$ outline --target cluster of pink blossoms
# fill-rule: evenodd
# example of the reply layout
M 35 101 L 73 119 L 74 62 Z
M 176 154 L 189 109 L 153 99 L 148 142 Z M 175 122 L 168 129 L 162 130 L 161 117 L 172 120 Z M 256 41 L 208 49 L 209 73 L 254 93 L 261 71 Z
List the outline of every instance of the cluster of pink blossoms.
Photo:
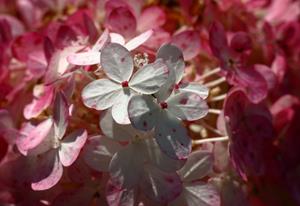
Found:
M 33 206 L 86 206 L 102 205 L 113 206 L 295 206 L 300 205 L 300 8 L 299 0 L 176 0 L 14 0 L 0 0 L 0 205 Z

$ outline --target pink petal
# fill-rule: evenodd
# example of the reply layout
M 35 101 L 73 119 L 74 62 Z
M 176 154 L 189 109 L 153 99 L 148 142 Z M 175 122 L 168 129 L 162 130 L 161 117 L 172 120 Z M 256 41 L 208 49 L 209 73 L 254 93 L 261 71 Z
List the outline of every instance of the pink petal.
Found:
M 75 41 L 77 40 L 77 36 L 75 32 L 71 27 L 64 25 L 62 25 L 58 30 L 56 36 L 56 38 L 55 43 L 54 43 L 57 48 L 62 49 L 67 46 L 71 45 L 71 41 Z
M 77 130 L 66 137 L 63 140 L 59 149 L 59 154 L 60 162 L 61 162 L 63 166 L 67 167 L 71 165 L 77 158 L 81 150 L 85 143 L 87 138 L 87 134 L 86 130 L 80 129 L 81 130 Z
M 183 51 L 184 59 L 185 61 L 190 60 L 195 57 L 200 53 L 201 48 L 200 39 L 200 35 L 197 31 L 191 30 L 188 30 L 181 32 L 172 37 L 171 43 L 177 46 Z
M 43 93 L 40 97 L 36 98 L 34 98 L 32 102 L 29 104 L 25 106 L 23 113 L 25 118 L 28 119 L 34 118 L 38 116 L 51 104 L 53 97 L 53 87 L 49 86 L 48 87 L 44 87 L 44 89 Z
M 258 65 L 258 64 L 254 66 L 254 69 L 261 74 L 261 75 L 265 80 L 267 84 L 268 88 L 268 90 L 272 90 L 274 87 L 275 89 L 275 87 L 277 83 L 277 79 L 274 72 L 268 67 L 264 65 Z
M 235 51 L 240 53 L 251 50 L 252 48 L 252 42 L 250 36 L 245 32 L 237 32 L 233 37 L 231 40 L 230 45 L 231 48 Z
M 98 35 L 98 32 L 94 22 L 86 13 L 83 14 L 84 24 L 88 34 L 90 43 L 94 43 L 97 39 Z
M 46 72 L 47 66 L 48 64 L 43 51 L 36 51 L 38 52 L 33 52 L 28 55 L 27 66 L 28 69 L 33 76 L 33 77 L 38 78 L 39 78 Z
M 117 8 L 112 10 L 107 17 L 106 22 L 107 27 L 112 31 L 123 35 L 125 38 L 129 38 L 133 36 L 136 31 L 136 27 L 137 23 L 135 17 L 131 11 L 126 7 L 119 7 Z
M 98 51 L 98 52 L 104 47 L 107 42 L 108 44 L 109 38 L 109 33 L 108 29 L 105 29 L 104 31 L 93 46 L 92 49 L 94 51 Z
M 137 22 L 138 27 L 137 29 L 142 32 L 147 30 L 162 26 L 163 25 L 165 24 L 166 20 L 166 16 L 164 12 L 160 7 L 156 6 L 152 6 L 145 9 L 144 9 L 142 13 L 138 19 L 138 24 Z
M 71 64 L 82 66 L 92 65 L 99 64 L 100 62 L 100 52 L 94 51 L 89 51 L 87 52 L 83 52 L 72 54 L 67 57 L 67 61 Z
M 135 49 L 146 42 L 152 35 L 153 34 L 153 30 L 149 30 L 135 37 L 126 43 L 125 46 L 129 51 L 131 51 Z
M 117 187 L 110 181 L 109 181 L 106 186 L 106 199 L 108 203 L 109 206 L 129 206 L 134 205 L 135 199 L 134 194 L 134 190 L 122 189 L 118 187 Z
M 36 160 L 38 165 L 37 166 L 36 171 L 34 174 L 31 186 L 33 190 L 39 191 L 40 190 L 45 190 L 49 189 L 58 183 L 62 176 L 63 172 L 63 168 L 61 163 L 60 163 L 58 155 L 56 150 L 52 150 L 47 153 L 41 156 Z
M 21 138 L 18 140 L 17 141 L 17 145 L 20 150 L 25 151 L 32 149 L 33 149 L 39 145 L 48 135 L 52 127 L 53 123 L 52 118 L 51 120 L 50 118 L 45 120 L 39 124 L 26 134 L 26 138 Z

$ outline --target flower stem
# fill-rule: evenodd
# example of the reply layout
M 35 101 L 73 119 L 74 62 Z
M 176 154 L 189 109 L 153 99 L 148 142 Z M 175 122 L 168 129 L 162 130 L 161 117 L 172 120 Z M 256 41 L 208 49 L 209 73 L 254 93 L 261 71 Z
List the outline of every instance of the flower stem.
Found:
M 225 99 L 227 95 L 228 94 L 224 94 L 217 96 L 213 97 L 208 100 L 210 102 L 221 101 Z
M 226 81 L 226 78 L 224 77 L 222 77 L 218 79 L 207 83 L 203 85 L 210 88 L 211 88 L 216 86 Z
M 198 80 L 199 81 L 204 80 L 204 79 L 213 75 L 219 72 L 220 71 L 222 70 L 218 67 L 219 68 L 216 68 L 210 71 L 203 74 Z
M 208 112 L 213 114 L 217 114 L 217 115 L 221 114 L 221 111 L 223 110 L 215 109 L 209 109 Z
M 227 136 L 223 136 L 221 137 L 217 137 L 202 139 L 197 140 L 193 140 L 193 144 L 197 144 L 195 145 L 211 142 L 215 142 L 228 141 L 229 139 L 229 137 Z

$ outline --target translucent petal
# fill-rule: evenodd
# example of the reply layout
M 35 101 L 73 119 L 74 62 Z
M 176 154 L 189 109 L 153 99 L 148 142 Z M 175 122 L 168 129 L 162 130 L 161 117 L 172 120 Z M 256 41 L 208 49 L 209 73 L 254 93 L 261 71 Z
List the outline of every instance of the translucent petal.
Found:
M 144 43 L 152 36 L 153 32 L 153 30 L 149 30 L 133 38 L 125 44 L 125 47 L 130 51 L 131 51 L 135 49 Z
M 159 146 L 153 138 L 149 138 L 144 141 L 145 146 L 145 150 L 147 157 L 149 160 L 149 162 L 157 167 L 161 170 L 167 172 L 174 172 L 180 169 L 184 165 L 185 161 L 186 160 L 177 160 L 169 158 L 168 156 L 163 153 L 159 147 Z
M 115 141 L 112 140 L 103 136 L 93 136 L 93 137 L 88 138 L 86 146 L 84 147 L 84 151 L 83 151 L 85 163 L 90 167 L 96 170 L 97 171 L 103 172 L 107 172 L 108 170 L 109 164 L 113 155 L 118 151 L 121 149 L 121 145 Z
M 53 116 L 54 122 L 55 136 L 60 139 L 64 136 L 68 123 L 69 112 L 69 108 L 68 103 L 66 98 L 62 92 L 58 92 L 54 101 L 54 112 Z
M 169 68 L 174 70 L 176 77 L 176 83 L 179 83 L 181 80 L 184 74 L 185 65 L 182 52 L 177 46 L 169 44 L 166 44 L 159 48 L 159 49 L 156 56 L 157 59 L 161 58 L 165 61 Z
M 67 167 L 71 165 L 77 158 L 79 154 L 81 149 L 84 145 L 86 141 L 87 137 L 87 133 L 86 130 L 81 129 L 73 132 L 67 136 L 63 139 L 59 148 L 59 152 L 60 162 L 61 162 L 63 166 Z
M 175 172 L 171 173 L 167 173 L 160 171 L 158 168 L 148 165 L 145 168 L 145 172 L 144 172 L 142 180 L 140 183 L 141 188 L 142 188 L 146 196 L 147 196 L 151 199 L 163 205 L 168 203 L 173 200 L 179 196 L 182 190 L 182 183 L 179 176 Z
M 132 78 L 129 83 L 130 88 L 131 88 L 136 91 L 143 94 L 152 94 L 158 91 L 163 84 L 167 81 L 169 75 L 169 71 L 167 66 L 162 62 L 162 61 L 158 60 L 157 61 L 151 64 L 149 64 L 138 70 L 132 77 Z
M 100 121 L 100 127 L 102 131 L 105 136 L 110 138 L 114 140 L 121 141 L 127 141 L 131 139 L 136 136 L 139 132 L 130 125 L 122 125 L 118 124 L 114 121 L 112 117 L 111 110 L 108 110 L 103 113 L 102 114 Z
M 149 130 L 153 128 L 157 120 L 158 114 L 160 110 L 159 106 L 155 103 L 153 98 L 149 96 L 139 95 L 134 95 L 130 100 L 128 106 L 128 110 L 129 118 L 133 126 L 134 127 L 141 130 L 145 131 Z
M 36 161 L 37 165 L 36 171 L 34 174 L 31 186 L 33 190 L 46 190 L 56 185 L 61 178 L 63 173 L 63 168 L 61 163 L 60 163 L 58 155 L 56 150 L 52 150 L 50 151 L 44 155 L 40 156 Z
M 221 202 L 217 189 L 212 185 L 201 183 L 192 183 L 188 184 L 185 184 L 183 190 L 181 194 L 175 201 L 170 204 L 170 206 L 220 206 Z
M 112 159 L 109 168 L 110 173 L 112 182 L 122 188 L 132 189 L 134 187 L 138 184 L 143 173 L 144 161 L 145 156 L 143 154 L 143 148 L 145 148 L 141 146 L 141 142 L 135 142 L 137 143 L 130 144 L 126 146 L 115 154 Z
M 185 165 L 184 166 L 178 173 L 181 177 L 184 182 L 190 182 L 198 180 L 204 177 L 212 170 L 213 164 L 213 157 L 211 153 L 206 151 L 197 151 L 192 153 L 191 153 Z
M 191 151 L 191 141 L 184 126 L 182 124 L 180 120 L 164 111 L 165 112 L 157 117 L 159 118 L 155 118 L 156 122 L 155 135 L 156 140 L 160 147 L 162 151 L 163 152 L 168 156 L 173 159 L 186 159 Z
M 209 91 L 207 87 L 196 82 L 190 82 L 188 83 L 183 83 L 179 84 L 179 91 L 185 91 L 197 93 L 202 99 L 206 99 L 208 97 L 209 93 Z
M 94 108 L 98 110 L 103 110 L 108 108 L 112 106 L 121 92 L 122 92 L 122 88 L 121 85 L 107 79 L 101 79 L 90 82 L 83 90 L 82 93 L 82 98 L 84 103 L 87 107 Z
M 89 52 L 84 52 L 76 53 L 72 54 L 67 57 L 67 61 L 71 64 L 83 66 L 90 65 L 99 64 L 100 62 L 100 52 L 96 51 L 87 51 Z
M 208 107 L 206 103 L 198 94 L 191 92 L 181 92 L 179 93 L 174 95 L 167 99 L 168 107 L 168 111 L 170 112 L 177 117 L 183 120 L 187 120 L 191 121 L 199 119 L 207 115 L 208 111 Z
M 124 81 L 128 81 L 132 74 L 134 65 L 133 60 L 131 56 L 129 51 L 126 48 L 119 44 L 115 43 L 111 43 L 103 48 L 101 55 L 101 64 L 104 71 L 107 76 L 111 79 L 115 81 L 120 83 Z

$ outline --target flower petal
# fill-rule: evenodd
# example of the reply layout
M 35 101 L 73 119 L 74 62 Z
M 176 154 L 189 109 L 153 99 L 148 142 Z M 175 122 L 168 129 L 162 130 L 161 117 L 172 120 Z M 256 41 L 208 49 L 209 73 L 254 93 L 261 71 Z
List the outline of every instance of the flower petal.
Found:
M 49 86 L 48 87 L 44 87 L 44 89 L 43 94 L 39 97 L 35 99 L 34 97 L 33 101 L 30 104 L 26 105 L 23 112 L 25 118 L 28 119 L 34 118 L 41 114 L 43 111 L 44 110 L 51 104 L 53 97 L 54 94 L 53 87 Z
M 187 30 L 182 32 L 181 32 L 172 37 L 172 38 L 171 42 L 180 48 L 183 52 L 184 57 L 185 61 L 190 60 L 199 54 L 201 49 L 200 39 L 200 35 L 198 31 L 194 30 Z
M 100 123 L 100 127 L 104 135 L 114 140 L 119 141 L 126 141 L 130 140 L 137 135 L 138 131 L 139 130 L 134 129 L 131 125 L 122 125 L 118 124 L 114 121 L 112 117 L 111 110 L 108 110 L 104 112 L 103 116 L 101 116 Z
M 170 112 L 177 117 L 183 120 L 187 120 L 192 121 L 202 118 L 207 115 L 208 111 L 208 107 L 206 103 L 198 94 L 191 92 L 181 92 L 179 93 L 174 95 L 167 99 L 168 109 L 169 113 Z
M 109 180 L 106 186 L 106 199 L 108 203 L 109 206 L 133 206 L 135 202 L 134 190 L 129 190 L 125 188 L 120 189 L 120 188 L 116 186 L 110 181 Z
M 111 39 L 111 43 L 117 43 L 123 46 L 125 45 L 125 41 L 124 37 L 120 34 L 116 33 L 109 33 L 110 39 Z
M 111 159 L 115 153 L 121 149 L 121 145 L 115 141 L 112 140 L 103 136 L 92 136 L 94 137 L 90 137 L 87 141 L 87 143 L 84 149 L 84 159 L 86 164 L 90 167 L 97 171 L 102 172 L 107 172 L 108 170 Z
M 154 103 L 154 99 L 153 98 L 149 96 L 139 95 L 135 95 L 129 100 L 128 109 L 129 118 L 133 126 L 134 127 L 141 130 L 146 131 L 147 131 L 153 128 L 155 124 L 155 121 L 157 121 L 157 116 L 160 109 L 156 103 Z
M 38 165 L 36 169 L 36 173 L 34 173 L 33 181 L 31 185 L 32 189 L 35 190 L 46 190 L 56 185 L 61 178 L 63 173 L 63 168 L 59 160 L 59 158 L 56 150 L 52 150 L 47 153 L 39 158 L 37 161 Z
M 47 119 L 42 122 L 30 131 L 29 132 L 26 136 L 25 138 L 21 138 L 17 140 L 17 145 L 18 147 L 21 151 L 25 151 L 30 150 L 37 147 L 48 135 L 51 129 L 53 124 L 53 120 L 50 118 L 48 119 Z
M 184 205 L 193 206 L 220 206 L 221 202 L 221 200 L 217 190 L 213 185 L 207 184 L 201 183 L 203 184 L 195 183 L 191 183 L 189 184 L 185 184 L 184 188 L 181 194 L 175 201 L 170 204 L 170 206 L 180 206 Z
M 132 74 L 134 65 L 133 60 L 131 56 L 129 51 L 126 48 L 119 44 L 115 43 L 111 43 L 103 48 L 101 55 L 101 64 L 106 75 L 111 79 L 115 81 L 120 83 L 124 81 L 128 81 Z
M 125 44 L 125 47 L 130 51 L 134 50 L 135 49 L 146 42 L 152 35 L 153 34 L 153 30 L 149 30 L 133 38 Z
M 163 46 L 159 48 L 159 49 L 156 56 L 157 59 L 161 58 L 165 61 L 169 68 L 174 70 L 176 77 L 176 83 L 179 83 L 181 80 L 184 74 L 185 65 L 182 52 L 177 46 L 169 44 L 167 44 Z
M 69 108 L 68 103 L 66 98 L 62 92 L 58 92 L 54 101 L 54 115 L 53 113 L 54 125 L 55 133 L 56 137 L 60 139 L 64 136 L 68 123 L 69 112 Z
M 186 159 L 189 154 L 191 151 L 191 140 L 187 133 L 186 128 L 182 125 L 181 121 L 172 115 L 167 113 L 167 112 L 162 113 L 162 114 L 155 118 L 157 122 L 155 130 L 155 138 L 161 149 L 166 155 L 173 159 Z
M 115 154 L 112 159 L 110 163 L 109 169 L 111 177 L 112 182 L 116 185 L 122 188 L 132 189 L 134 187 L 138 184 L 143 173 L 144 161 L 145 156 L 143 154 L 144 147 L 141 145 L 141 141 L 136 143 L 130 144 L 126 146 Z
M 161 171 L 157 168 L 149 165 L 148 164 L 143 175 L 142 182 L 141 180 L 140 185 L 144 192 L 146 196 L 155 201 L 156 201 L 161 204 L 165 204 L 170 202 L 179 196 L 182 190 L 182 183 L 179 176 L 174 172 L 172 173 L 166 173 Z
M 138 25 L 137 23 L 138 28 L 136 28 L 140 31 L 144 31 L 158 27 L 162 26 L 166 21 L 166 16 L 162 8 L 161 8 L 157 6 L 150 6 L 152 7 L 145 8 L 138 19 Z
M 191 82 L 187 83 L 180 83 L 179 86 L 179 91 L 181 92 L 186 91 L 195 93 L 199 95 L 202 99 L 206 99 L 208 97 L 209 93 L 209 91 L 207 87 L 198 83 L 194 82 Z
M 82 93 L 82 98 L 84 103 L 87 107 L 94 108 L 98 110 L 103 110 L 108 108 L 112 106 L 116 100 L 122 90 L 120 89 L 122 89 L 121 85 L 114 82 L 108 79 L 101 79 L 90 82 L 83 90 Z
M 81 129 L 73 132 L 62 140 L 61 144 L 59 148 L 59 154 L 60 162 L 61 162 L 63 166 L 67 167 L 71 165 L 77 158 L 81 150 L 85 143 L 87 138 L 87 134 L 86 130 Z
M 126 88 L 122 90 L 121 91 L 118 97 L 112 107 L 112 116 L 115 121 L 119 124 L 130 124 L 130 122 L 128 114 L 128 103 L 131 97 L 133 92 L 128 88 L 126 90 Z
M 211 153 L 206 151 L 197 151 L 192 153 L 191 153 L 185 165 L 184 166 L 178 173 L 181 177 L 184 182 L 192 182 L 200 179 L 204 177 L 212 170 L 213 164 L 213 157 Z
M 100 51 L 108 41 L 110 36 L 109 37 L 109 33 L 108 29 L 105 29 L 104 31 L 98 39 L 91 49 L 93 51 L 95 51 L 100 52 Z M 99 62 L 100 60 L 100 55 L 99 57 Z
M 99 64 L 100 62 L 100 52 L 96 51 L 87 51 L 89 52 L 84 52 L 76 53 L 72 54 L 67 57 L 67 61 L 71 64 L 83 66 L 90 65 Z
M 160 150 L 159 146 L 153 138 L 149 138 L 144 141 L 146 151 L 145 151 L 150 163 L 154 165 L 161 170 L 167 172 L 174 172 L 178 170 L 184 165 L 185 161 L 186 160 L 176 160 L 172 159 L 167 156 Z
M 169 69 L 168 68 L 161 60 L 158 60 L 154 62 L 155 63 L 145 65 L 145 66 L 137 71 L 132 77 L 132 78 L 129 83 L 130 88 L 131 88 L 136 91 L 143 94 L 152 94 L 158 91 L 163 84 L 167 81 L 169 73 Z

